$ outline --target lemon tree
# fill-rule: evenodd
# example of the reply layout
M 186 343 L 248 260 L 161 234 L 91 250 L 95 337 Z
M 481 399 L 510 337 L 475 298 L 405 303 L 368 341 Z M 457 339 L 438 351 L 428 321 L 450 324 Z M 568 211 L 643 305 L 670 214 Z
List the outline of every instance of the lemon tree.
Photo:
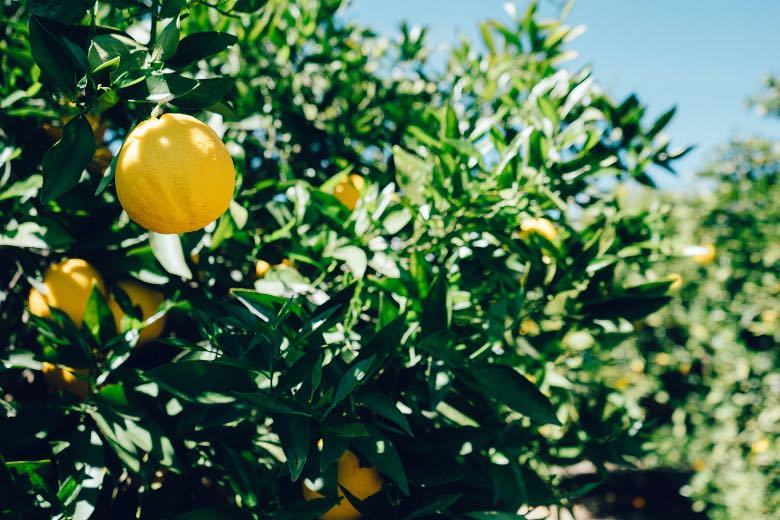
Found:
M 611 188 L 623 182 L 652 186 L 651 168 L 668 168 L 680 155 L 663 132 L 674 111 L 650 119 L 636 95 L 616 101 L 604 93 L 588 69 L 567 69 L 568 43 L 579 32 L 559 21 L 539 21 L 534 5 L 505 22 L 485 21 L 479 43 L 464 41 L 452 49 L 444 70 L 431 63 L 425 32 L 404 27 L 393 42 L 344 20 L 340 1 L 149 1 L 30 1 L 3 6 L 0 160 L 2 167 L 0 258 L 2 262 L 3 413 L 0 431 L 0 511 L 19 517 L 100 517 L 132 511 L 145 518 L 516 518 L 539 506 L 568 506 L 599 483 L 609 466 L 640 457 L 643 428 L 617 398 L 621 391 L 599 370 L 604 354 L 634 333 L 629 325 L 668 304 L 671 281 L 645 276 L 664 251 L 658 215 L 623 203 Z M 89 266 L 91 277 L 47 281 L 47 269 L 70 263 Z M 584 461 L 593 469 L 587 486 L 573 485 L 565 477 Z M 58 299 L 58 286 L 78 287 Z

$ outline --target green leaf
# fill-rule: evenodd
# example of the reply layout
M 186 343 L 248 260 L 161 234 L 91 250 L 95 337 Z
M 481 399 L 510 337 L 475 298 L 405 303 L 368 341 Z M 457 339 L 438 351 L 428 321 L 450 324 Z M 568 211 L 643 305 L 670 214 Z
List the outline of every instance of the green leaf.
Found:
M 331 257 L 344 261 L 351 272 L 358 279 L 362 278 L 365 272 L 368 263 L 365 251 L 359 247 L 348 245 L 337 249 L 331 253 Z
M 302 409 L 296 402 L 281 399 L 264 392 L 258 390 L 250 393 L 240 392 L 235 392 L 231 394 L 240 400 L 248 403 L 257 409 L 268 413 L 307 416 L 312 414 Z
M 393 480 L 404 494 L 409 495 L 409 487 L 405 471 L 399 455 L 396 449 L 390 440 L 381 433 L 379 429 L 370 425 L 366 425 L 371 437 L 361 437 L 353 438 L 352 442 L 360 453 L 381 473 Z
M 218 403 L 235 402 L 235 393 L 248 393 L 256 391 L 256 387 L 247 371 L 238 367 L 224 364 L 217 361 L 189 360 L 159 366 L 146 371 L 141 374 L 143 378 L 154 382 L 179 397 L 188 401 L 203 403 Z
M 64 49 L 69 56 L 75 67 L 76 67 L 83 72 L 89 72 L 91 69 L 85 52 L 81 48 L 66 37 L 62 37 L 60 40 Z
M 252 13 L 257 11 L 264 7 L 268 2 L 268 0 L 237 0 L 234 5 L 233 9 L 239 12 L 243 12 Z
M 146 47 L 140 44 L 130 37 L 122 34 L 111 33 L 94 36 L 91 42 L 87 54 L 88 60 L 93 73 L 99 72 L 107 67 L 113 67 L 113 63 L 120 60 L 112 74 L 113 79 L 117 79 L 122 74 L 142 66 L 146 57 Z
M 647 139 L 652 139 L 659 133 L 667 126 L 674 116 L 676 112 L 676 107 L 672 107 L 671 109 L 659 116 L 650 129 L 647 131 L 646 136 Z
M 400 427 L 412 437 L 413 434 L 405 415 L 398 409 L 394 400 L 384 394 L 378 392 L 361 390 L 357 395 L 356 399 L 372 411 L 394 423 Z
M 303 315 L 303 309 L 299 304 L 287 298 L 272 295 L 258 292 L 253 290 L 235 288 L 230 291 L 231 295 L 237 298 L 250 312 L 264 321 L 269 322 L 276 322 L 277 308 L 287 305 L 289 310 L 294 314 L 299 317 Z
M 81 20 L 86 13 L 90 3 L 89 0 L 29 0 L 28 3 L 30 10 L 35 16 L 46 18 L 64 24 L 73 24 Z
M 167 60 L 167 65 L 176 68 L 181 68 L 219 53 L 225 50 L 237 42 L 237 38 L 233 35 L 228 33 L 212 31 L 207 31 L 190 34 L 183 38 L 179 43 L 176 52 L 171 58 Z
M 83 320 L 86 327 L 92 335 L 97 340 L 102 342 L 107 340 L 116 334 L 116 326 L 113 315 L 107 301 L 100 288 L 94 284 L 85 309 Z
M 610 319 L 623 318 L 633 321 L 641 319 L 664 307 L 672 300 L 672 296 L 659 296 L 651 295 L 645 296 L 638 294 L 630 294 L 616 296 L 587 303 L 583 307 L 583 312 L 595 319 Z M 663 282 L 667 287 L 671 282 Z
M 332 410 L 356 388 L 365 382 L 368 372 L 368 368 L 374 360 L 375 356 L 372 355 L 367 358 L 360 361 L 350 366 L 345 374 L 341 379 L 337 388 L 330 410 Z
M 310 445 L 309 436 L 309 420 L 303 417 L 290 415 L 280 415 L 274 417 L 273 429 L 278 435 L 287 460 L 288 467 L 293 481 L 297 481 L 303 471 L 308 455 Z
M 0 200 L 3 200 L 13 198 L 20 198 L 26 200 L 35 196 L 43 183 L 43 177 L 37 174 L 33 174 L 25 178 L 16 182 L 0 193 Z
M 298 345 L 317 332 L 320 336 L 336 323 L 342 317 L 340 313 L 348 303 L 353 292 L 350 288 L 336 295 L 325 303 L 317 308 L 314 315 L 307 319 L 293 340 L 293 345 Z
M 33 14 L 29 19 L 29 34 L 30 46 L 33 58 L 45 77 L 59 90 L 71 99 L 75 97 L 76 89 L 77 74 L 68 55 L 62 47 L 58 39 L 43 21 Z
M 423 307 L 420 318 L 420 322 L 423 330 L 423 336 L 425 336 L 448 329 L 451 317 L 451 307 L 447 295 L 448 291 L 447 278 L 445 274 L 440 274 L 436 279 L 425 298 Z
M 425 202 L 425 187 L 430 185 L 432 177 L 432 166 L 419 157 L 408 152 L 397 145 L 393 147 L 393 158 L 396 170 L 396 176 L 400 187 L 404 195 L 414 204 L 420 205 Z
M 188 110 L 197 110 L 207 108 L 222 100 L 233 88 L 235 84 L 235 79 L 227 77 L 221 77 L 217 78 L 207 78 L 199 79 L 197 85 L 190 91 L 185 94 L 175 98 L 172 103 Z
M 45 202 L 53 200 L 74 187 L 79 181 L 85 169 L 92 159 L 95 149 L 95 139 L 87 119 L 82 115 L 78 115 L 70 120 L 64 127 L 62 139 L 46 152 L 43 158 L 42 167 L 44 180 L 40 198 Z
M 110 184 L 113 180 L 115 176 L 117 160 L 118 160 L 119 152 L 113 156 L 111 161 L 99 183 L 98 187 L 96 190 L 95 195 L 98 195 L 104 191 Z
M 539 423 L 546 424 L 561 425 L 548 398 L 541 393 L 537 387 L 524 376 L 509 366 L 496 364 L 485 364 L 468 368 L 469 374 L 490 399 L 506 405 L 513 410 L 526 416 Z
M 370 435 L 368 431 L 364 425 L 358 422 L 350 422 L 352 423 L 336 424 L 324 424 L 322 430 L 324 435 L 326 433 L 334 436 L 351 438 L 360 437 L 366 437 Z
M 149 243 L 155 257 L 168 273 L 188 279 L 192 279 L 192 273 L 185 259 L 181 243 L 181 239 L 178 235 L 166 234 L 161 234 L 149 231 Z
M 164 0 L 161 3 L 161 9 L 160 7 L 159 17 L 163 19 L 178 16 L 181 10 L 187 6 L 188 0 Z
M 412 520 L 418 518 L 431 518 L 432 513 L 441 513 L 445 511 L 454 504 L 461 498 L 462 494 L 444 494 L 433 499 L 432 502 L 414 511 L 407 516 L 404 517 L 404 520 Z
M 179 19 L 177 15 L 169 21 L 159 34 L 152 52 L 152 61 L 164 61 L 173 56 L 176 52 L 179 41 L 180 32 L 179 27 Z
M 97 409 L 92 409 L 89 413 L 101 433 L 122 463 L 132 472 L 138 473 L 141 468 L 141 454 L 130 438 L 127 432 L 121 425 L 117 423 L 117 419 L 114 414 L 108 413 L 106 415 Z

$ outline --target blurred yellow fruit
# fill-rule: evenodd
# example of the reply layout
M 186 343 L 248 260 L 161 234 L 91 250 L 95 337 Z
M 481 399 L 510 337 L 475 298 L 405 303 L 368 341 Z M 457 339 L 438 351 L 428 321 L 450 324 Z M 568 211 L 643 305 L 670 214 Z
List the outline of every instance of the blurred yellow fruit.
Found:
M 677 290 L 682 287 L 683 283 L 682 276 L 677 273 L 671 273 L 668 278 L 671 282 L 669 289 L 672 290 Z
M 383 482 L 379 473 L 372 467 L 360 467 L 358 458 L 352 451 L 346 450 L 337 461 L 337 478 L 339 486 L 346 488 L 350 494 L 361 500 L 365 499 L 381 490 Z M 320 517 L 324 520 L 357 520 L 362 516 L 347 499 L 339 487 L 338 495 L 342 500 Z M 324 497 L 321 494 L 309 488 L 304 481 L 303 486 L 303 494 L 305 501 Z
M 700 251 L 693 255 L 693 259 L 697 264 L 704 265 L 708 265 L 714 262 L 717 256 L 717 250 L 715 246 L 710 244 L 706 244 L 708 245 L 700 246 Z
M 354 174 L 350 174 L 343 179 L 333 190 L 333 195 L 346 207 L 350 210 L 354 209 L 360 197 L 362 191 L 365 185 L 365 181 L 362 176 Z
M 90 173 L 97 174 L 104 172 L 111 162 L 113 155 L 107 147 L 101 147 L 96 149 L 92 159 L 88 166 L 88 170 Z
M 164 296 L 161 292 L 157 291 L 137 282 L 136 281 L 121 281 L 117 284 L 128 297 L 134 306 L 140 307 L 142 320 L 145 321 L 155 314 L 164 300 Z M 163 332 L 166 321 L 166 315 L 163 315 L 153 322 L 144 327 L 140 332 L 139 339 L 137 345 L 141 345 L 157 339 Z M 115 323 L 118 331 L 120 329 L 122 317 L 125 315 L 113 294 L 109 301 L 109 306 L 114 316 Z
M 263 260 L 258 260 L 255 265 L 255 273 L 258 278 L 262 278 L 267 274 L 271 267 L 269 263 Z
M 778 312 L 770 309 L 762 311 L 760 316 L 763 323 L 771 324 L 775 322 L 777 317 Z
M 524 220 L 521 224 L 520 234 L 522 238 L 526 238 L 532 234 L 538 235 L 553 243 L 557 240 L 558 233 L 552 222 L 544 218 L 531 218 Z
M 69 392 L 77 396 L 82 399 L 86 398 L 89 388 L 89 384 L 86 379 L 89 374 L 89 369 L 75 369 L 67 367 L 60 367 L 48 362 L 43 362 L 41 369 L 44 377 L 50 389 L 54 391 L 61 390 Z
M 662 366 L 666 366 L 670 364 L 671 358 L 667 353 L 663 352 L 657 354 L 655 360 L 656 364 Z
M 614 385 L 616 389 L 621 390 L 625 390 L 630 386 L 631 382 L 628 377 L 624 376 L 622 376 L 615 381 Z
M 50 266 L 45 273 L 42 284 L 46 291 L 41 292 L 36 289 L 30 291 L 28 302 L 30 311 L 33 315 L 47 318 L 51 316 L 50 307 L 54 307 L 64 312 L 78 327 L 82 324 L 84 312 L 92 290 L 96 284 L 103 293 L 105 289 L 104 283 L 99 273 L 87 262 L 81 259 L 69 259 Z
M 146 229 L 165 234 L 180 233 L 198 230 L 212 222 L 228 209 L 234 190 L 235 172 L 232 160 L 223 142 L 209 126 L 190 116 L 181 114 L 164 114 L 160 118 L 147 120 L 139 124 L 124 140 L 116 165 L 116 188 L 119 201 L 131 219 Z
M 529 318 L 521 320 L 519 331 L 520 335 L 529 335 L 533 336 L 540 333 L 540 328 L 538 324 L 533 320 Z
M 640 359 L 632 359 L 629 365 L 630 370 L 635 373 L 641 373 L 644 371 L 645 365 L 644 361 Z
M 768 438 L 763 437 L 758 440 L 752 443 L 751 448 L 751 452 L 758 454 L 766 452 L 769 449 L 770 445 Z

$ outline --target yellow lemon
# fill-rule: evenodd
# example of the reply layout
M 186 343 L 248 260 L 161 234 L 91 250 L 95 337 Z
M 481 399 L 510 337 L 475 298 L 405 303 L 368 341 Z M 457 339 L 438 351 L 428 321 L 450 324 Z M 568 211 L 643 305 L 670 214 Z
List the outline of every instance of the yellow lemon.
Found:
M 115 179 L 118 199 L 130 218 L 146 229 L 165 234 L 180 233 L 201 229 L 224 213 L 229 206 L 234 190 L 235 172 L 232 160 L 223 142 L 209 126 L 190 116 L 181 114 L 164 114 L 160 118 L 147 120 L 138 125 L 126 138 L 117 159 Z
M 255 265 L 255 273 L 258 278 L 262 278 L 267 274 L 271 267 L 270 263 L 263 260 L 258 260 Z
M 532 234 L 538 235 L 553 243 L 557 240 L 558 233 L 552 222 L 543 218 L 530 218 L 525 220 L 521 224 L 521 237 L 526 238 Z
M 375 494 L 381 490 L 383 482 L 380 474 L 372 467 L 360 467 L 358 458 L 352 451 L 346 450 L 337 461 L 337 477 L 339 486 L 346 488 L 351 495 L 363 500 Z M 357 520 L 362 516 L 347 499 L 339 487 L 338 495 L 342 500 L 320 517 L 323 520 Z M 303 494 L 305 501 L 324 497 L 321 494 L 309 488 L 304 481 L 303 486 Z
M 350 174 L 343 179 L 333 190 L 333 195 L 346 207 L 350 210 L 354 209 L 360 197 L 362 191 L 365 185 L 365 181 L 362 176 L 355 174 Z
M 164 296 L 161 292 L 157 291 L 137 282 L 136 281 L 122 281 L 117 284 L 128 297 L 134 306 L 140 307 L 141 313 L 141 319 L 144 321 L 154 315 L 164 300 Z M 167 316 L 163 315 L 153 322 L 149 324 L 141 330 L 137 345 L 141 345 L 157 339 L 162 333 L 164 329 Z M 109 305 L 115 320 L 117 330 L 119 330 L 124 313 L 113 295 L 109 301 Z
M 716 258 L 717 254 L 717 250 L 715 246 L 710 244 L 708 244 L 700 247 L 701 251 L 694 255 L 693 256 L 693 261 L 701 265 L 708 265 L 714 262 Z
M 89 388 L 89 384 L 86 379 L 89 373 L 89 369 L 75 369 L 68 367 L 60 367 L 48 362 L 43 362 L 41 369 L 44 377 L 50 389 L 54 391 L 61 390 L 67 391 L 77 396 L 82 399 L 86 398 Z
M 34 288 L 30 291 L 28 302 L 30 311 L 33 315 L 47 318 L 51 316 L 50 307 L 54 307 L 64 312 L 78 327 L 82 324 L 84 312 L 93 287 L 97 285 L 101 291 L 105 291 L 104 283 L 99 273 L 87 261 L 80 259 L 69 259 L 50 266 L 44 274 L 43 285 L 45 289 L 43 293 Z

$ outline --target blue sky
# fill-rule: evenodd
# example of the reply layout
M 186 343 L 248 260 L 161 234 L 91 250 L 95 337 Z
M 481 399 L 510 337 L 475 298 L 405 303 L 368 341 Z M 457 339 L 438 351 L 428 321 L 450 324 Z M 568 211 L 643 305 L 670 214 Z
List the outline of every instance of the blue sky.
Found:
M 581 55 L 575 64 L 592 64 L 597 80 L 616 98 L 635 91 L 653 116 L 676 104 L 679 110 L 668 131 L 675 145 L 697 144 L 699 148 L 677 165 L 682 179 L 658 178 L 667 187 L 683 182 L 709 157 L 713 148 L 731 137 L 759 134 L 780 139 L 780 122 L 764 119 L 751 112 L 745 105 L 746 97 L 760 92 L 762 78 L 768 73 L 780 74 L 780 0 L 578 0 L 568 20 L 569 25 L 585 25 L 588 31 L 569 46 Z M 477 22 L 487 18 L 508 19 L 503 0 L 353 0 L 346 16 L 368 25 L 386 36 L 396 35 L 401 21 L 429 27 L 429 43 L 443 46 L 456 40 L 458 33 L 477 39 Z M 558 13 L 563 1 L 549 0 L 542 3 L 542 13 Z M 528 5 L 525 0 L 516 0 L 520 12 Z

